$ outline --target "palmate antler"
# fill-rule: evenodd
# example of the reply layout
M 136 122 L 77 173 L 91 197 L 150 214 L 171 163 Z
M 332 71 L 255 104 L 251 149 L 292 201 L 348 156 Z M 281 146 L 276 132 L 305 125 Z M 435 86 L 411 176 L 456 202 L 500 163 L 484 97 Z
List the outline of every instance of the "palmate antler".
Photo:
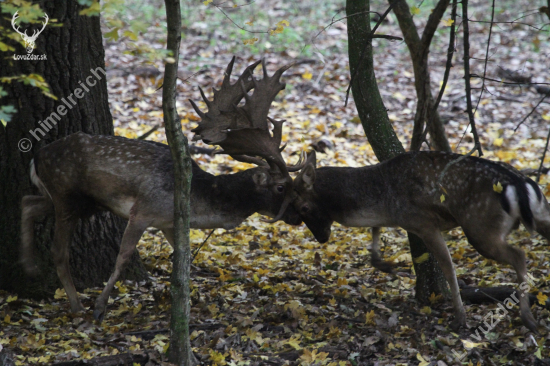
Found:
M 287 166 L 281 154 L 282 125 L 284 120 L 278 121 L 268 117 L 269 110 L 274 99 L 279 92 L 285 88 L 286 84 L 280 81 L 282 74 L 293 65 L 284 66 L 277 70 L 272 76 L 268 75 L 264 61 L 258 61 L 248 66 L 235 83 L 231 85 L 230 78 L 235 60 L 234 56 L 226 69 L 224 80 L 219 91 L 214 89 L 214 97 L 211 102 L 200 88 L 201 95 L 208 108 L 208 112 L 203 113 L 191 99 L 191 104 L 201 119 L 199 126 L 191 131 L 195 133 L 194 140 L 200 140 L 211 145 L 218 145 L 224 150 L 219 153 L 228 154 L 237 160 L 263 166 L 269 165 L 271 175 L 277 177 L 278 182 L 284 184 L 286 189 L 285 199 L 278 215 L 272 221 L 280 219 L 291 200 L 292 182 L 289 172 L 296 171 L 306 165 L 302 155 L 297 165 Z M 253 76 L 253 71 L 261 62 L 263 70 L 263 78 L 257 81 Z M 273 136 L 269 131 L 269 121 L 273 126 Z M 237 106 L 244 97 L 245 103 L 241 106 Z M 253 95 L 247 94 L 253 88 Z

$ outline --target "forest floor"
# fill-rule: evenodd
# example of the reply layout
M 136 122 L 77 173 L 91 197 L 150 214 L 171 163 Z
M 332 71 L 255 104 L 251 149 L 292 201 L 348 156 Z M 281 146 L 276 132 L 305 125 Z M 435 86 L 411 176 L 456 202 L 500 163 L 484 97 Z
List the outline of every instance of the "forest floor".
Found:
M 414 292 L 415 278 L 405 232 L 398 228 L 383 229 L 383 257 L 397 266 L 394 274 L 385 274 L 369 266 L 370 229 L 333 226 L 331 240 L 320 245 L 304 225 L 295 227 L 280 222 L 268 225 L 255 214 L 234 230 L 216 229 L 195 257 L 192 268 L 191 342 L 198 359 L 206 365 L 333 365 L 550 365 L 550 310 L 546 307 L 550 281 L 548 244 L 542 237 L 528 233 L 523 227 L 509 235 L 509 241 L 526 251 L 529 273 L 535 278 L 533 314 L 540 324 L 540 335 L 532 334 L 522 325 L 517 306 L 489 330 L 486 324 L 497 304 L 465 304 L 469 328 L 456 333 L 448 327 L 454 314 L 450 301 L 436 296 L 429 304 L 418 304 Z M 318 166 L 359 166 L 378 163 L 357 116 L 352 96 L 347 108 L 344 103 L 348 80 L 346 20 L 336 22 L 321 33 L 322 28 L 344 15 L 338 5 L 309 2 L 291 5 L 280 2 L 257 1 L 247 7 L 218 9 L 210 4 L 188 5 L 180 58 L 179 111 L 187 138 L 198 119 L 186 99 L 200 100 L 199 85 L 208 93 L 221 82 L 223 72 L 232 55 L 238 55 L 234 74 L 264 55 L 270 72 L 286 63 L 300 61 L 282 77 L 288 85 L 273 104 L 270 116 L 288 121 L 284 124 L 285 159 L 295 163 L 299 152 L 324 138 L 332 147 L 318 154 Z M 11 315 L 1 319 L 0 344 L 16 350 L 18 364 L 81 364 L 74 360 L 133 354 L 133 364 L 167 365 L 165 354 L 169 341 L 171 249 L 158 230 L 149 230 L 139 243 L 139 252 L 152 277 L 146 282 L 120 281 L 113 292 L 108 314 L 102 324 L 94 322 L 90 311 L 72 316 L 62 289 L 51 299 L 37 302 L 0 292 L 0 305 L 9 307 Z M 133 42 L 128 35 L 105 41 L 110 104 L 117 135 L 134 138 L 160 125 L 147 139 L 165 141 L 161 103 L 162 63 L 157 57 L 165 42 L 161 4 L 151 11 L 134 2 L 148 28 Z M 519 169 L 538 168 L 549 130 L 550 99 L 543 101 L 525 122 L 521 123 L 543 97 L 532 87 L 487 81 L 475 115 L 485 158 L 505 162 Z M 548 26 L 540 31 L 541 23 L 548 23 L 529 1 L 502 2 L 497 9 L 492 34 L 486 77 L 501 81 L 499 69 L 510 69 L 531 77 L 532 82 L 549 83 L 550 49 Z M 375 39 L 374 60 L 378 84 L 395 131 L 406 148 L 409 144 L 416 105 L 413 70 L 405 42 Z M 516 281 L 514 269 L 483 258 L 469 245 L 460 228 L 444 233 L 461 284 L 479 287 L 512 286 Z M 465 153 L 473 147 L 467 120 L 462 63 L 462 40 L 459 36 L 449 83 L 439 108 L 454 152 Z M 431 47 L 432 89 L 437 94 L 445 65 L 449 28 L 441 24 Z M 471 22 L 472 73 L 483 75 L 489 23 Z M 194 155 L 194 159 L 204 169 L 215 174 L 230 173 L 251 167 L 223 155 Z M 272 29 L 283 19 L 290 23 L 281 34 L 246 34 L 224 17 L 223 11 L 243 28 Z M 490 7 L 480 0 L 470 5 L 471 20 L 490 20 Z M 377 31 L 382 34 L 402 35 L 393 15 Z M 83 304 L 91 308 L 101 288 L 82 290 Z M 210 231 L 191 230 L 192 247 L 198 248 Z M 431 8 L 424 3 L 415 19 L 421 31 Z M 550 198 L 550 176 L 542 175 L 540 187 Z M 482 80 L 472 79 L 476 104 Z M 386 4 L 372 1 L 372 9 L 382 13 Z M 242 40 L 258 37 L 254 45 L 244 45 Z

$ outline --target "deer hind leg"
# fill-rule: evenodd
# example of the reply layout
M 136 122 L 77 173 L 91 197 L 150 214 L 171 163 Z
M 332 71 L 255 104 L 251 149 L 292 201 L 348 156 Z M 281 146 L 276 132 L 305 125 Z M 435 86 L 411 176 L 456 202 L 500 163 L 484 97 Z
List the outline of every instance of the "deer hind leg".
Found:
M 428 231 L 418 232 L 417 234 L 424 242 L 427 247 L 434 256 L 442 269 L 444 275 L 450 287 L 453 305 L 455 312 L 455 318 L 451 326 L 452 329 L 456 330 L 462 327 L 466 327 L 466 315 L 461 298 L 457 279 L 450 253 L 440 232 L 437 228 L 433 228 L 433 230 Z
M 537 208 L 534 213 L 534 218 L 536 227 L 536 231 L 543 236 L 547 241 L 550 245 L 550 206 L 543 196 L 542 201 Z
M 71 312 L 76 313 L 80 311 L 85 311 L 79 299 L 71 276 L 69 264 L 71 240 L 78 220 L 78 217 L 69 213 L 70 211 L 61 207 L 57 207 L 55 222 L 55 230 L 53 243 L 51 249 L 56 270 L 59 278 L 70 302 Z
M 102 292 L 96 301 L 93 314 L 95 318 L 101 322 L 105 316 L 106 308 L 110 294 L 115 284 L 131 258 L 140 239 L 144 232 L 150 224 L 151 220 L 138 217 L 131 214 L 131 215 L 124 233 L 117 258 L 114 270 Z M 135 207 L 131 211 L 135 211 Z
M 517 280 L 520 285 L 518 291 L 520 299 L 520 314 L 523 324 L 530 330 L 537 333 L 537 323 L 533 316 L 530 308 L 528 294 L 523 290 L 530 287 L 527 281 L 526 256 L 523 250 L 508 244 L 505 237 L 508 231 L 504 230 L 495 230 L 492 232 L 486 227 L 477 232 L 468 232 L 465 228 L 464 231 L 469 241 L 480 254 L 489 259 L 492 259 L 498 262 L 511 265 L 515 269 L 517 276 Z
M 372 227 L 372 235 L 373 241 L 371 249 L 371 265 L 376 268 L 384 272 L 389 273 L 393 273 L 393 264 L 389 262 L 384 261 L 381 256 L 380 251 L 379 243 L 380 239 L 380 227 Z
M 162 229 L 162 231 L 166 239 L 171 246 L 174 247 L 174 229 L 172 228 L 168 228 L 170 229 Z
M 21 223 L 21 236 L 20 257 L 20 261 L 25 271 L 28 275 L 37 276 L 39 271 L 34 260 L 34 222 L 37 217 L 55 213 L 54 212 L 54 207 L 51 200 L 43 196 L 35 196 L 29 195 L 23 197 L 21 205 L 22 214 Z

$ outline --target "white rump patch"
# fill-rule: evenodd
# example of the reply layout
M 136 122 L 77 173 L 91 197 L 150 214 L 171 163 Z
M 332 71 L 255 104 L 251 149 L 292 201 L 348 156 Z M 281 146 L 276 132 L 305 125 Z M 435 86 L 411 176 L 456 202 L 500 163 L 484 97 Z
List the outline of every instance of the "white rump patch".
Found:
M 520 213 L 517 195 L 516 188 L 512 185 L 508 185 L 505 189 L 504 193 L 507 200 L 510 206 L 510 211 L 509 215 L 515 220 L 516 218 L 520 217 Z
M 538 220 L 546 221 L 543 218 L 547 217 L 546 208 L 544 195 L 542 200 L 538 200 L 537 194 L 534 188 L 529 184 L 525 183 L 528 192 L 529 200 L 529 205 L 534 217 Z

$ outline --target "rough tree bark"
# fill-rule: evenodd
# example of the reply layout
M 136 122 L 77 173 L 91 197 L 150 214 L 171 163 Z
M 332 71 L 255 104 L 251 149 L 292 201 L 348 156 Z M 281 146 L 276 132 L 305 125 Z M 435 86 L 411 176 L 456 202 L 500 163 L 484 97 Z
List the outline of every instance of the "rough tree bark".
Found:
M 348 32 L 350 73 L 355 76 L 352 85 L 352 91 L 357 110 L 368 139 L 378 159 L 383 161 L 400 154 L 405 151 L 393 130 L 377 86 L 373 64 L 372 40 L 369 36 L 371 31 L 369 14 L 370 8 L 370 0 L 346 0 L 346 13 L 348 17 Z M 409 232 L 409 240 L 415 271 L 417 276 L 416 287 L 416 298 L 423 303 L 427 302 L 431 294 L 448 293 L 447 283 L 439 266 L 432 254 L 427 255 L 428 251 L 421 239 Z M 360 56 L 367 45 L 362 64 L 359 64 Z M 355 72 L 359 68 L 359 72 Z
M 43 95 L 38 88 L 15 81 L 2 85 L 9 95 L 1 99 L 2 104 L 15 106 L 17 112 L 5 128 L 0 122 L 0 206 L 2 210 L 0 217 L 0 288 L 26 296 L 36 298 L 50 296 L 60 285 L 49 249 L 53 237 L 54 217 L 45 217 L 35 227 L 36 259 L 42 274 L 36 278 L 27 278 L 18 264 L 20 236 L 20 203 L 23 195 L 39 193 L 31 183 L 29 176 L 29 164 L 35 152 L 50 142 L 78 131 L 94 134 L 113 134 L 112 118 L 108 107 L 104 54 L 99 17 L 78 16 L 80 8 L 76 1 L 57 0 L 40 3 L 50 20 L 55 19 L 64 26 L 54 27 L 47 25 L 36 41 L 35 55 L 46 55 L 47 60 L 39 61 L 14 60 L 13 53 L 0 53 L 0 76 L 15 76 L 23 74 L 38 74 L 44 77 L 57 101 Z M 106 212 L 79 223 L 73 239 L 71 250 L 71 270 L 77 289 L 103 285 L 113 270 L 125 224 L 123 220 Z M 130 278 L 144 278 L 145 271 L 136 253 L 126 274 Z M 63 104 L 63 97 L 71 107 L 67 107 L 66 115 L 49 118 L 51 130 L 38 123 L 44 121 Z M 1 14 L 0 25 L 5 29 L 11 29 L 12 14 Z M 30 139 L 23 148 L 33 145 L 29 152 L 23 152 L 17 146 L 22 138 Z M 88 77 L 89 82 L 81 98 L 75 97 L 75 90 L 82 87 Z M 19 43 L 13 42 L 17 54 L 26 54 L 25 49 Z M 22 30 L 31 25 L 21 24 Z
M 429 48 L 435 32 L 449 4 L 450 0 L 440 0 L 429 17 L 421 38 L 419 35 L 408 5 L 405 0 L 389 0 L 389 3 L 393 3 L 393 11 L 397 18 L 401 30 L 411 56 L 415 78 L 415 85 L 417 97 L 417 107 L 415 115 L 413 134 L 410 149 L 413 150 L 420 150 L 424 136 L 424 127 L 426 122 L 431 141 L 434 149 L 437 150 L 451 152 L 450 146 L 445 133 L 445 129 L 438 112 L 434 108 L 435 100 L 432 94 L 430 85 L 429 54 Z
M 174 194 L 174 223 L 175 231 L 173 247 L 173 267 L 171 277 L 171 290 L 172 298 L 171 309 L 170 342 L 169 358 L 172 363 L 184 366 L 189 366 L 196 363 L 191 348 L 189 336 L 190 299 L 189 291 L 191 253 L 190 242 L 190 196 L 192 173 L 191 161 L 187 139 L 181 129 L 181 123 L 176 108 L 176 88 L 179 53 L 181 38 L 181 12 L 179 0 L 165 0 L 167 19 L 167 49 L 171 51 L 175 62 L 165 64 L 165 73 L 163 85 L 163 106 L 165 129 L 174 164 L 175 187 Z

